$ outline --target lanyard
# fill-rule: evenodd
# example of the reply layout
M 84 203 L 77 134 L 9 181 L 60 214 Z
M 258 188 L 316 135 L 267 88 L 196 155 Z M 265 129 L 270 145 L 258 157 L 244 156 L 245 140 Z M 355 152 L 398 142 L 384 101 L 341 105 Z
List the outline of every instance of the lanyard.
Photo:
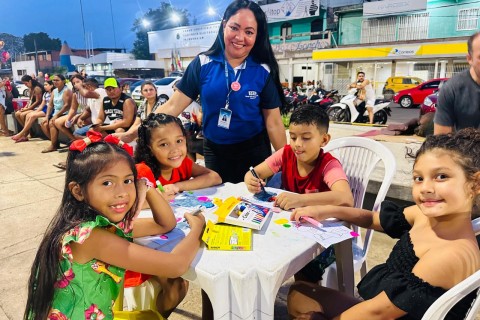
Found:
M 226 98 L 226 102 L 225 109 L 228 109 L 229 107 L 229 97 L 232 91 L 231 85 L 229 83 L 229 77 L 226 59 L 224 59 L 225 74 L 226 80 L 227 90 L 229 90 Z M 243 70 L 246 66 L 246 59 L 242 64 L 240 69 L 237 74 L 236 79 L 235 78 L 234 82 L 239 82 L 240 80 L 241 74 Z

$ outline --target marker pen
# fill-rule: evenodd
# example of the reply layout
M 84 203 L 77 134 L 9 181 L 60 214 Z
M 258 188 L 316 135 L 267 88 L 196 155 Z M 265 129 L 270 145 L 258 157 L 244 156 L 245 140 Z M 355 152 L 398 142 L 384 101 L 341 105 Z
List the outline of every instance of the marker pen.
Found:
M 158 180 L 156 181 L 157 189 L 161 192 L 165 192 L 165 190 L 162 185 L 160 181 Z
M 252 174 L 255 178 L 260 179 L 253 167 L 251 166 L 249 169 Z M 266 193 L 266 191 L 263 185 L 260 183 L 261 188 L 264 193 Z

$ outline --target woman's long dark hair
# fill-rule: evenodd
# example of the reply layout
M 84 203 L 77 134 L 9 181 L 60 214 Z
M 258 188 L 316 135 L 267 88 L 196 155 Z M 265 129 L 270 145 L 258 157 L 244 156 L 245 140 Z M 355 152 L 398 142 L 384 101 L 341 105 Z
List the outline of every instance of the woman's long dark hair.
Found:
M 35 87 L 39 87 L 42 91 L 42 96 L 44 92 L 45 94 L 45 90 L 42 84 L 41 84 L 35 79 L 28 75 L 24 75 L 21 79 L 22 82 L 26 82 L 31 81 L 32 87 L 30 90 L 31 90 L 31 99 L 35 98 L 33 94 Z
M 83 152 L 75 151 L 69 151 L 67 159 L 67 169 L 63 196 L 61 204 L 56 214 L 48 226 L 33 263 L 28 284 L 28 296 L 24 315 L 24 319 L 45 320 L 48 315 L 54 295 L 54 284 L 64 275 L 59 267 L 61 256 L 61 242 L 66 232 L 83 222 L 95 220 L 100 213 L 88 205 L 88 197 L 83 201 L 78 201 L 71 193 L 69 187 L 70 182 L 76 182 L 80 187 L 83 194 L 87 195 L 88 184 L 101 172 L 106 168 L 113 166 L 120 161 L 127 161 L 134 175 L 135 183 L 137 175 L 133 159 L 127 152 L 115 145 L 103 142 L 98 142 L 87 146 Z M 125 220 L 131 220 L 136 210 L 138 202 L 136 201 L 125 217 Z
M 152 131 L 156 128 L 164 126 L 170 123 L 176 123 L 180 128 L 183 134 L 187 139 L 187 133 L 179 118 L 169 115 L 161 113 L 151 113 L 141 124 L 138 130 L 138 136 L 137 145 L 135 151 L 135 162 L 137 163 L 144 162 L 152 170 L 154 177 L 158 177 L 161 173 L 161 169 L 160 164 L 153 154 L 150 146 L 151 142 Z M 187 148 L 188 150 L 188 143 Z
M 276 86 L 282 105 L 286 104 L 282 87 L 279 78 L 279 69 L 269 38 L 267 19 L 264 12 L 257 3 L 247 0 L 235 0 L 226 9 L 219 27 L 219 30 L 215 42 L 207 51 L 202 53 L 208 56 L 211 55 L 217 55 L 222 54 L 225 47 L 224 40 L 224 28 L 223 23 L 225 23 L 241 9 L 248 9 L 254 14 L 258 28 L 255 43 L 250 53 L 256 62 L 267 64 L 270 69 L 270 75 Z

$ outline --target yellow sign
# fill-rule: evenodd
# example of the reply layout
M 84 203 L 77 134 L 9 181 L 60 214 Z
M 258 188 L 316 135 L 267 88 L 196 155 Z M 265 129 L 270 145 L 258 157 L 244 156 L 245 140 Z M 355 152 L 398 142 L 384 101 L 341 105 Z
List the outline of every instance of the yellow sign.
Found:
M 375 60 L 407 59 L 414 58 L 434 58 L 457 57 L 464 57 L 467 52 L 467 46 L 466 42 L 457 43 L 432 43 L 414 46 L 410 45 L 402 46 L 374 47 L 352 48 L 346 48 L 326 49 L 313 51 L 311 59 L 324 62 L 335 61 Z

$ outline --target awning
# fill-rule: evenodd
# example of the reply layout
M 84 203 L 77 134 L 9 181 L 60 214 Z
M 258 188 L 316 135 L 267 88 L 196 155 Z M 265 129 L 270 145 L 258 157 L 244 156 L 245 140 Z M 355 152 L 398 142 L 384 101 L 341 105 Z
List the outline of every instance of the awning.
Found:
M 317 50 L 313 51 L 312 56 L 312 60 L 316 61 L 327 62 L 352 61 L 385 60 L 394 60 L 424 58 L 464 58 L 467 53 L 467 44 L 465 40 L 461 42 L 431 43 L 411 45 L 407 45 L 372 47 L 340 48 Z

